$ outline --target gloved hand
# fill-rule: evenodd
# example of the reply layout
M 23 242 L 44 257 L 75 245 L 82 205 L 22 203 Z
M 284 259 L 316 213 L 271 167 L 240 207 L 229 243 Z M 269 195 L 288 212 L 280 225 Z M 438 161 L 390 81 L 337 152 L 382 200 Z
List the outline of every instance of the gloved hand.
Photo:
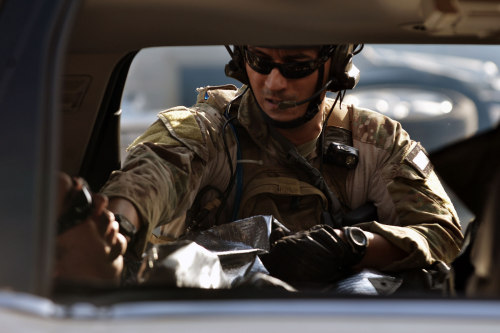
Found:
M 294 233 L 280 223 L 279 225 L 273 225 L 273 228 L 269 236 L 269 243 L 271 246 L 279 240 Z
M 327 225 L 317 225 L 306 231 L 301 231 L 291 235 L 287 235 L 271 244 L 271 250 L 266 254 L 259 256 L 271 275 L 291 284 L 298 283 L 327 283 L 336 281 L 343 277 L 349 272 L 349 268 L 358 262 L 358 258 L 354 255 L 350 247 L 338 236 L 333 228 Z

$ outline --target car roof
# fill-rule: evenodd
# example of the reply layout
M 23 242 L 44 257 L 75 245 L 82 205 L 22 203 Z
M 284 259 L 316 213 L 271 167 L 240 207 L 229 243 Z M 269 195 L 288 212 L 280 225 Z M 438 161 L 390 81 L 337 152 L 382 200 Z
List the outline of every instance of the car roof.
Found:
M 296 44 L 357 43 L 495 43 L 499 42 L 497 1 L 408 0 L 346 1 L 341 0 L 277 1 L 255 0 L 214 0 L 208 1 L 188 0 L 85 0 L 79 12 L 71 38 L 70 49 L 80 52 L 121 51 L 161 45 L 271 44 Z

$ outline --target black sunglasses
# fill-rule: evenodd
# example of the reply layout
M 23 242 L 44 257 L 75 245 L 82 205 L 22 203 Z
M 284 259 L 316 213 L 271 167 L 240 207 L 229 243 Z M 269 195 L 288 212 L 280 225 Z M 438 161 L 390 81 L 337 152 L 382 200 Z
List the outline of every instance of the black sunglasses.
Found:
M 273 62 L 258 55 L 246 48 L 245 49 L 245 57 L 246 61 L 251 68 L 258 73 L 266 75 L 270 73 L 273 68 L 278 68 L 282 76 L 288 79 L 296 79 L 303 78 L 310 75 L 326 62 L 333 51 L 333 49 L 329 49 L 326 51 L 320 52 L 320 56 L 316 59 L 307 61 L 280 63 Z

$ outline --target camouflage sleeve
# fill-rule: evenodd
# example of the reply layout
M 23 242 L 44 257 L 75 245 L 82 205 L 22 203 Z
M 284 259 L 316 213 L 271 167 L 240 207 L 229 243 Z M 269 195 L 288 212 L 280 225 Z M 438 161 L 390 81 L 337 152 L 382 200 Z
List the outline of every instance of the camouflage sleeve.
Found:
M 221 131 L 224 121 L 221 113 L 207 104 L 198 104 L 191 108 L 177 107 L 161 112 L 157 121 L 142 135 L 135 140 L 129 148 L 129 153 L 122 169 L 114 172 L 101 191 L 109 197 L 120 197 L 129 200 L 136 208 L 143 224 L 138 236 L 138 240 L 135 246 L 136 253 L 141 253 L 149 236 L 155 227 L 175 221 L 183 224 L 186 212 L 193 202 L 198 190 L 209 183 L 224 189 L 228 182 L 230 175 L 225 170 L 227 166 L 227 158 L 224 152 Z M 235 145 L 232 136 L 228 135 L 229 145 Z
M 379 211 L 379 221 L 362 224 L 361 228 L 379 234 L 401 249 L 408 253 L 407 257 L 386 267 L 385 270 L 400 270 L 428 266 L 439 260 L 450 264 L 459 253 L 463 238 L 457 214 L 448 196 L 434 171 L 423 147 L 411 139 L 398 123 L 382 116 L 375 116 L 370 112 L 361 112 L 354 119 L 353 125 L 356 130 L 357 144 L 362 148 L 365 160 L 370 157 L 374 161 L 371 166 L 365 165 L 361 167 L 363 173 L 370 175 L 367 188 L 367 199 L 375 202 Z

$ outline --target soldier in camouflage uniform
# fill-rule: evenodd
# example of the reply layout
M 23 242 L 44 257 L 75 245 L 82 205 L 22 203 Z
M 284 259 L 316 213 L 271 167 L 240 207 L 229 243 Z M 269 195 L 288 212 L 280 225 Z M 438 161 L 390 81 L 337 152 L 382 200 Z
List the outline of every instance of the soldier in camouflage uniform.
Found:
M 457 215 L 431 166 L 424 149 L 409 137 L 397 122 L 375 112 L 339 103 L 326 96 L 326 90 L 341 92 L 354 86 L 357 80 L 357 74 L 351 60 L 356 48 L 352 45 L 302 48 L 236 47 L 231 52 L 232 60 L 226 67 L 227 74 L 246 83 L 240 90 L 233 86 L 207 87 L 198 89 L 197 103 L 191 107 L 176 107 L 159 113 L 157 121 L 131 145 L 127 159 L 122 169 L 113 173 L 102 191 L 110 198 L 110 208 L 123 219 L 129 220 L 138 230 L 130 247 L 139 255 L 148 241 L 175 240 L 190 229 L 207 227 L 258 214 L 273 215 L 286 227 L 275 234 L 269 257 L 263 259 L 272 274 L 287 281 L 330 281 L 352 267 L 396 271 L 429 266 L 437 262 L 451 263 L 460 250 L 462 235 Z M 355 164 L 349 159 L 339 162 L 324 159 L 331 142 L 359 151 Z M 370 201 L 376 208 L 376 218 L 355 221 L 354 229 L 341 217 Z

